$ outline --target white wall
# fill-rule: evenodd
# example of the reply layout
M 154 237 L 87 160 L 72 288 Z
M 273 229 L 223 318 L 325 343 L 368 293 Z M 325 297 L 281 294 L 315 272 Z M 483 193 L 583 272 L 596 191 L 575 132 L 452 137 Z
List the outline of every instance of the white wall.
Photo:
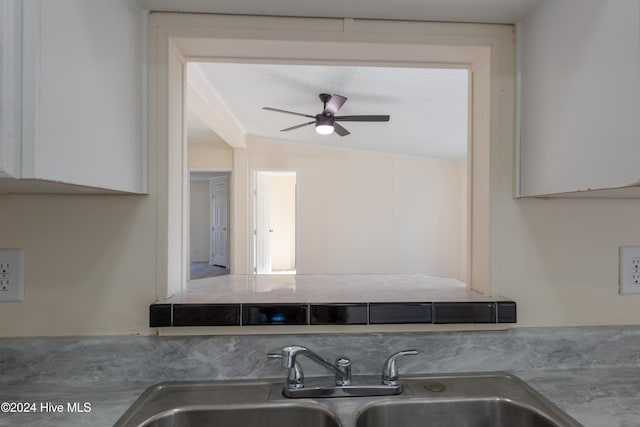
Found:
M 459 277 L 460 233 L 464 232 L 459 209 L 467 209 L 460 202 L 460 168 L 457 163 L 369 152 L 258 141 L 250 141 L 248 145 L 248 167 L 256 169 L 292 168 L 297 170 L 299 203 L 297 271 L 302 274 L 345 273 L 424 273 L 438 276 Z M 243 174 L 238 169 L 233 172 Z
M 190 184 L 190 219 L 189 223 L 190 231 L 190 262 L 208 262 L 210 251 L 210 214 L 209 181 L 192 181 Z
M 523 195 L 536 195 L 637 185 L 640 180 L 638 161 L 640 154 L 639 136 L 640 132 L 640 34 L 640 0 L 546 0 L 527 16 L 520 25 L 522 97 L 521 156 L 521 191 Z
M 459 161 L 457 165 L 458 169 L 457 176 L 459 180 L 458 183 L 458 203 L 460 207 L 458 212 L 459 216 L 458 220 L 460 225 L 458 249 L 459 250 L 458 259 L 458 273 L 456 277 L 463 282 L 468 283 L 469 265 L 468 261 L 470 248 L 468 243 L 470 238 L 469 229 L 469 224 L 470 220 L 468 212 L 468 208 L 470 196 L 468 189 L 469 188 L 468 181 L 469 180 L 468 165 L 469 161 Z

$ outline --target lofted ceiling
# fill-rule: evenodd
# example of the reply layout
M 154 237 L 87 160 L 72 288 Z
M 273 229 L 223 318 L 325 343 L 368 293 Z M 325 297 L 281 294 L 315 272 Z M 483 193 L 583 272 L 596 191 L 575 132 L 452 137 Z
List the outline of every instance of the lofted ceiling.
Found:
M 467 150 L 468 88 L 468 71 L 464 69 L 438 69 L 320 65 L 295 65 L 231 63 L 198 63 L 189 67 L 190 72 L 201 73 L 248 138 L 253 139 L 391 153 L 450 160 L 465 159 Z M 316 134 L 313 124 L 286 132 L 280 130 L 314 120 L 309 118 L 263 110 L 262 107 L 270 107 L 312 115 L 322 112 L 323 106 L 318 95 L 323 92 L 345 96 L 348 100 L 339 111 L 337 115 L 391 115 L 390 122 L 340 122 L 352 134 L 345 136 Z
M 245 136 L 249 138 L 377 151 L 455 160 L 466 157 L 467 133 L 467 71 L 463 70 L 327 66 L 209 63 L 202 62 L 189 69 L 201 74 Z M 510 24 L 518 22 L 543 0 L 366 0 L 325 0 L 321 2 L 306 0 L 272 0 L 260 2 L 245 0 L 138 0 L 142 7 L 154 11 L 263 15 L 436 21 L 498 23 Z M 316 135 L 312 125 L 288 132 L 280 132 L 281 129 L 304 123 L 306 118 L 266 111 L 261 108 L 267 106 L 313 115 L 323 111 L 317 95 L 322 92 L 336 93 L 349 98 L 338 114 L 390 114 L 392 119 L 387 123 L 342 123 L 352 134 L 345 137 Z M 207 124 L 189 112 L 187 116 L 188 140 L 192 142 L 220 139 Z

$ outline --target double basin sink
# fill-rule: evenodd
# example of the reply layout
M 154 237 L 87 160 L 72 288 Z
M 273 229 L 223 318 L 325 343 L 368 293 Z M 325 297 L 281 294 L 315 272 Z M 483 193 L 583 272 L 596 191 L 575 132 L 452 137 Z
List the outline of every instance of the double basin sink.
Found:
M 118 427 L 157 427 L 208 426 L 225 427 L 248 426 L 277 427 L 429 427 L 433 426 L 470 427 L 577 427 L 582 425 L 515 376 L 498 372 L 442 375 L 406 375 L 402 377 L 403 393 L 391 396 L 292 399 L 282 396 L 283 385 L 281 380 L 252 380 L 161 383 L 148 388 L 114 426 Z M 372 377 L 362 379 L 369 382 L 377 380 Z

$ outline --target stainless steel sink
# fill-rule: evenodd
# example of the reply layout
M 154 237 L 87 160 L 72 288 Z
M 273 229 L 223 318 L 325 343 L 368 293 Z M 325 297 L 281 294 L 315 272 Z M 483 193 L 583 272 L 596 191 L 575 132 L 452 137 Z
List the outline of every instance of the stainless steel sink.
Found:
M 199 426 L 215 426 L 224 427 L 239 426 L 298 427 L 302 426 L 321 427 L 339 427 L 340 425 L 336 418 L 327 410 L 323 408 L 297 404 L 295 405 L 279 405 L 225 408 L 190 408 L 173 410 L 160 414 L 142 425 L 150 427 Z
M 116 427 L 209 426 L 224 427 L 251 425 L 287 427 L 291 426 L 328 427 L 428 427 L 432 426 L 499 427 L 507 426 L 530 427 L 580 427 L 579 423 L 515 376 L 504 373 L 472 373 L 445 375 L 407 375 L 402 378 L 404 389 L 403 394 L 392 396 L 292 399 L 282 396 L 282 380 L 185 382 L 163 383 L 150 387 L 116 423 Z M 377 377 L 365 378 L 369 383 Z
M 397 427 L 412 426 L 454 426 L 477 427 L 553 427 L 559 425 L 536 409 L 507 400 L 499 399 L 469 400 L 430 402 L 421 401 L 400 403 L 388 403 L 376 404 L 362 412 L 356 422 L 356 427 L 379 427 L 392 425 Z
M 170 382 L 157 384 L 147 389 L 114 426 L 160 427 L 199 426 L 234 427 L 240 426 L 293 427 L 305 426 L 314 427 L 341 427 L 338 418 L 325 406 L 312 402 L 287 400 L 274 390 L 281 386 L 280 382 L 266 380 L 262 381 L 219 381 L 197 382 Z M 275 399 L 270 398 L 275 393 Z
M 437 377 L 415 377 L 408 380 L 404 398 L 395 400 L 387 399 L 369 404 L 360 410 L 355 423 L 355 427 L 379 427 L 386 426 L 403 427 L 416 426 L 429 427 L 433 426 L 498 427 L 514 426 L 523 427 L 543 427 L 580 426 L 578 422 L 542 396 L 517 377 L 507 374 L 495 373 L 491 374 L 456 375 Z

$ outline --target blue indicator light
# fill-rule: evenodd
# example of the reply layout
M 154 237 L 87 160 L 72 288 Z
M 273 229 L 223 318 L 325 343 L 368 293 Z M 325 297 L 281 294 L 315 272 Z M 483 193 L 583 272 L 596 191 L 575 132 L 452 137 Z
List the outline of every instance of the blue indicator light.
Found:
M 272 322 L 281 322 L 285 321 L 285 316 L 282 314 L 276 314 L 272 316 L 271 319 Z

